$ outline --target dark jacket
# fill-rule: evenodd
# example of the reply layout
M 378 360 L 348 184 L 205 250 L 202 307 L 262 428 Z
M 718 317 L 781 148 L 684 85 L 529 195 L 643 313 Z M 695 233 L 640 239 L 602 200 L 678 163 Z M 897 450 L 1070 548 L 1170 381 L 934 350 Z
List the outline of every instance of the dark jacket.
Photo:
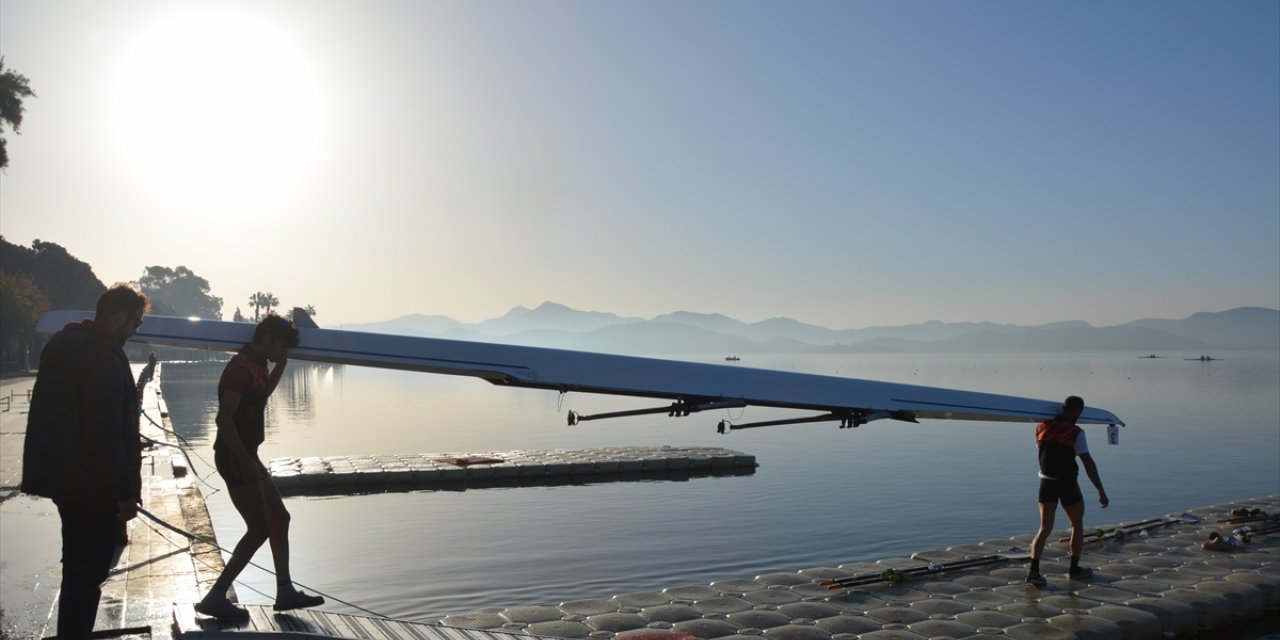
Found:
M 136 502 L 140 496 L 141 448 L 139 434 L 137 390 L 129 363 L 117 339 L 89 321 L 71 324 L 54 336 L 43 350 L 33 391 L 24 446 L 22 491 L 59 500 L 94 502 Z

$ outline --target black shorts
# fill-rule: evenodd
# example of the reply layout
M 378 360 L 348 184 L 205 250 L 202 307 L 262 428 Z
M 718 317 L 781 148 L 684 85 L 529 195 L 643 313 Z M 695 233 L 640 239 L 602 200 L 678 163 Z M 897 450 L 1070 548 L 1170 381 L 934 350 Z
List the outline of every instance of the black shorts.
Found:
M 215 465 L 219 474 L 224 480 L 228 489 L 236 488 L 250 483 L 245 479 L 240 462 L 230 451 L 222 447 L 215 447 Z M 259 470 L 259 479 L 268 477 L 267 469 L 254 453 L 252 457 Z
M 1083 498 L 1079 485 L 1075 480 L 1067 481 L 1053 480 L 1041 478 L 1040 482 L 1038 502 L 1043 503 L 1050 503 L 1055 504 L 1060 503 L 1064 506 L 1072 506 L 1081 502 Z

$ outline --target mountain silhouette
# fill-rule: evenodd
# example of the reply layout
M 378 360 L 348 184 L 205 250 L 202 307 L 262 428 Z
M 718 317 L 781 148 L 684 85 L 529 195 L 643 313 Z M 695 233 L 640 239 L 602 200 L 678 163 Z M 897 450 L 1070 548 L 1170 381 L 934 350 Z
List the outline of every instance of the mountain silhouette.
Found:
M 1163 351 L 1211 351 L 1217 349 L 1280 349 L 1280 310 L 1248 306 L 1219 312 L 1200 312 L 1183 319 L 1142 319 L 1116 326 L 1098 327 L 1076 320 L 1029 326 L 983 322 L 948 323 L 935 320 L 917 324 L 837 330 L 780 317 L 749 324 L 721 314 L 677 311 L 646 319 L 596 311 L 580 311 L 551 301 L 534 308 L 517 307 L 500 317 L 476 323 L 462 323 L 444 316 L 410 315 L 383 322 L 343 325 L 343 329 L 618 353 L 722 353 L 727 354 L 800 352 L 1133 351 L 1148 353 Z

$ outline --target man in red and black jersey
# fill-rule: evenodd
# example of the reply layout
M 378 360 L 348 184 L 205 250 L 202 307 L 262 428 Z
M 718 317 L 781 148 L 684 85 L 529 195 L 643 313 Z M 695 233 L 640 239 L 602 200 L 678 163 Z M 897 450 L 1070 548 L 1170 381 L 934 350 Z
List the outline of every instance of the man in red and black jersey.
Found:
M 245 521 L 247 530 L 236 546 L 222 573 L 206 595 L 195 607 L 199 613 L 230 621 L 243 621 L 249 618 L 247 610 L 230 603 L 228 589 L 264 542 L 270 541 L 277 581 L 276 611 L 323 605 L 324 598 L 298 591 L 290 578 L 288 535 L 290 516 L 275 484 L 258 456 L 257 449 L 264 440 L 265 411 L 268 399 L 280 380 L 288 360 L 288 349 L 299 345 L 299 331 L 287 320 L 271 313 L 257 325 L 252 341 L 227 363 L 218 386 L 217 436 L 215 442 L 215 466 L 227 485 L 232 502 Z M 268 361 L 275 364 L 268 370 Z
M 1060 502 L 1070 521 L 1070 567 L 1067 575 L 1069 579 L 1084 580 L 1092 576 L 1092 570 L 1078 566 L 1083 546 L 1083 528 L 1084 500 L 1077 481 L 1078 472 L 1077 457 L 1083 465 L 1087 475 L 1098 492 L 1101 506 L 1105 509 L 1109 503 L 1094 461 L 1089 453 L 1085 434 L 1075 423 L 1085 406 L 1081 397 L 1071 396 L 1065 400 L 1057 417 L 1036 426 L 1040 473 L 1039 503 L 1040 527 L 1034 539 L 1030 570 L 1026 582 L 1038 586 L 1044 586 L 1048 583 L 1040 572 L 1040 559 L 1047 541 L 1053 530 L 1057 506 Z

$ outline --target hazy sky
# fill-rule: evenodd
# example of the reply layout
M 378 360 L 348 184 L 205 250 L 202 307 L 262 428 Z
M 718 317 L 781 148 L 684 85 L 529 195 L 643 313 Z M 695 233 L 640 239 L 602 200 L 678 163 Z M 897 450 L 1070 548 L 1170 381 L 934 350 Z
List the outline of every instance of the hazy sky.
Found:
M 1280 4 L 1272 0 L 1213 2 L 615 1 L 271 1 L 233 2 L 0 0 L 0 52 L 8 67 L 28 76 L 39 98 L 28 100 L 21 136 L 6 130 L 12 165 L 0 179 L 0 231 L 9 242 L 53 241 L 90 263 L 104 283 L 140 278 L 146 265 L 187 266 L 210 281 L 228 316 L 256 290 L 272 291 L 287 305 L 315 305 L 324 326 L 426 312 L 474 322 L 550 299 L 580 309 L 648 317 L 676 310 L 723 313 L 749 322 L 781 315 L 840 329 L 941 319 L 1036 323 L 1080 318 L 1101 325 L 1249 305 L 1280 307 Z

